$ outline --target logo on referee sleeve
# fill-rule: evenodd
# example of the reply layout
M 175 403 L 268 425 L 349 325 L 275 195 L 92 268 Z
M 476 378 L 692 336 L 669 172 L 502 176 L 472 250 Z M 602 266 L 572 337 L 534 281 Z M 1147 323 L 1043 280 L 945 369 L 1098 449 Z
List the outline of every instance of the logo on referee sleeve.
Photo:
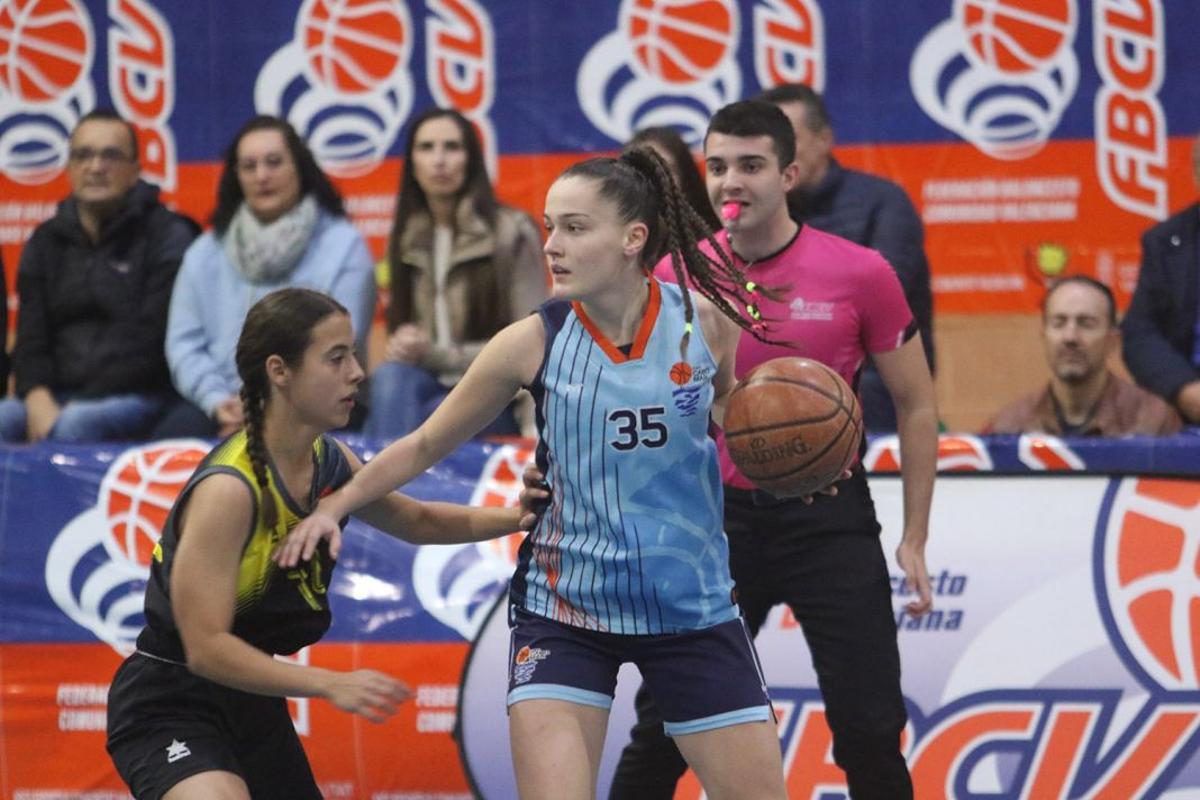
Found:
M 520 685 L 531 680 L 538 663 L 548 657 L 552 651 L 546 649 L 524 646 L 515 654 L 513 669 L 513 685 Z

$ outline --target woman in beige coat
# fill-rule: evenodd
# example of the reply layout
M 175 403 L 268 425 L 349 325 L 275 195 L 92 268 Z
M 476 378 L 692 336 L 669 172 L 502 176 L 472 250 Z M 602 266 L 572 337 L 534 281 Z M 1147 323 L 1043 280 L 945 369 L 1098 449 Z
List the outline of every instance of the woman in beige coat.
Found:
M 538 229 L 526 213 L 497 202 L 487 173 L 478 137 L 470 122 L 455 110 L 434 108 L 418 116 L 411 125 L 388 253 L 388 336 L 383 361 L 372 374 L 370 407 L 365 434 L 382 438 L 398 438 L 415 429 L 443 399 L 489 339 L 508 324 L 530 313 L 545 299 L 547 285 Z M 515 434 L 532 423 L 531 415 L 519 407 L 500 417 L 485 434 Z

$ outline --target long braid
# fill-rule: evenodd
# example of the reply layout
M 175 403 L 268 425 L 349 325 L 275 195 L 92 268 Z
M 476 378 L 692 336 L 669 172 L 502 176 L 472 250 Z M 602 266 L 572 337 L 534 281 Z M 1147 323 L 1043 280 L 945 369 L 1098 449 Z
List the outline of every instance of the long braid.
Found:
M 620 158 L 649 181 L 657 196 L 662 198 L 662 207 L 659 211 L 676 280 L 682 288 L 692 284 L 727 317 L 760 341 L 770 343 L 757 299 L 758 295 L 779 299 L 779 292 L 773 288 L 756 286 L 734 262 L 730 254 L 716 242 L 707 224 L 683 198 L 665 162 L 651 148 L 634 148 Z M 688 292 L 684 290 L 685 331 L 681 341 L 681 359 L 686 360 L 686 351 L 693 325 L 694 308 Z M 707 241 L 716 255 L 715 259 L 698 248 L 700 240 Z M 730 298 L 746 309 L 744 313 L 735 308 Z
M 267 448 L 263 437 L 264 419 L 264 400 L 257 386 L 253 390 L 249 384 L 243 384 L 240 395 L 244 410 L 244 424 L 247 441 L 247 449 L 257 484 L 260 488 L 262 521 L 269 530 L 274 530 L 278 521 L 278 512 L 274 499 L 274 495 L 269 489 L 269 478 L 267 472 Z

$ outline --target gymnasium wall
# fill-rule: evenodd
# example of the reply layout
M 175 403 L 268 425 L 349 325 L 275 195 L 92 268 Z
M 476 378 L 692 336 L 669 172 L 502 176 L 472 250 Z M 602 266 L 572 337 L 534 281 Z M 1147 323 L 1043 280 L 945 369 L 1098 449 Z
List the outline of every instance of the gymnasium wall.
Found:
M 544 189 L 562 167 L 583 152 L 612 151 L 640 126 L 676 124 L 697 144 L 712 110 L 782 81 L 807 81 L 826 93 L 844 163 L 891 177 L 905 187 L 925 219 L 943 365 L 938 387 L 944 417 L 953 428 L 974 429 L 1009 393 L 984 391 L 971 362 L 998 335 L 1014 344 L 990 367 L 1002 389 L 1026 382 L 1026 367 L 1041 360 L 1024 334 L 1047 276 L 1073 270 L 1097 276 L 1126 304 L 1138 271 L 1138 236 L 1146 227 L 1193 200 L 1187 138 L 1200 130 L 1200 15 L 1190 0 L 939 0 L 898 4 L 885 0 L 530 0 L 306 0 L 301 3 L 171 3 L 148 0 L 0 0 L 0 242 L 11 288 L 21 244 L 64 194 L 68 132 L 81 115 L 95 106 L 113 106 L 139 125 L 145 177 L 160 184 L 171 202 L 201 221 L 212 211 L 219 154 L 241 122 L 256 112 L 284 114 L 301 130 L 347 196 L 350 212 L 379 255 L 390 225 L 406 121 L 431 103 L 454 105 L 468 114 L 481 130 L 502 197 L 539 217 Z

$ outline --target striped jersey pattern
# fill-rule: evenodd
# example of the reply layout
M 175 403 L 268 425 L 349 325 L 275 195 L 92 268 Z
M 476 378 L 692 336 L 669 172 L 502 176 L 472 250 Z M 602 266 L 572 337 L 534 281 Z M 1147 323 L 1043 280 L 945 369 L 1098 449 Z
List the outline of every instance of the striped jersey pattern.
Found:
M 552 487 L 552 502 L 521 547 L 511 589 L 512 603 L 533 613 L 581 628 L 630 635 L 663 634 L 705 628 L 737 617 L 728 565 L 728 547 L 722 526 L 723 499 L 716 448 L 708 429 L 716 365 L 697 320 L 683 362 L 679 348 L 684 329 L 683 300 L 679 288 L 650 279 L 650 299 L 640 328 L 627 354 L 607 340 L 579 305 L 553 299 L 539 310 L 547 338 L 543 364 L 532 386 L 540 437 L 536 461 Z

